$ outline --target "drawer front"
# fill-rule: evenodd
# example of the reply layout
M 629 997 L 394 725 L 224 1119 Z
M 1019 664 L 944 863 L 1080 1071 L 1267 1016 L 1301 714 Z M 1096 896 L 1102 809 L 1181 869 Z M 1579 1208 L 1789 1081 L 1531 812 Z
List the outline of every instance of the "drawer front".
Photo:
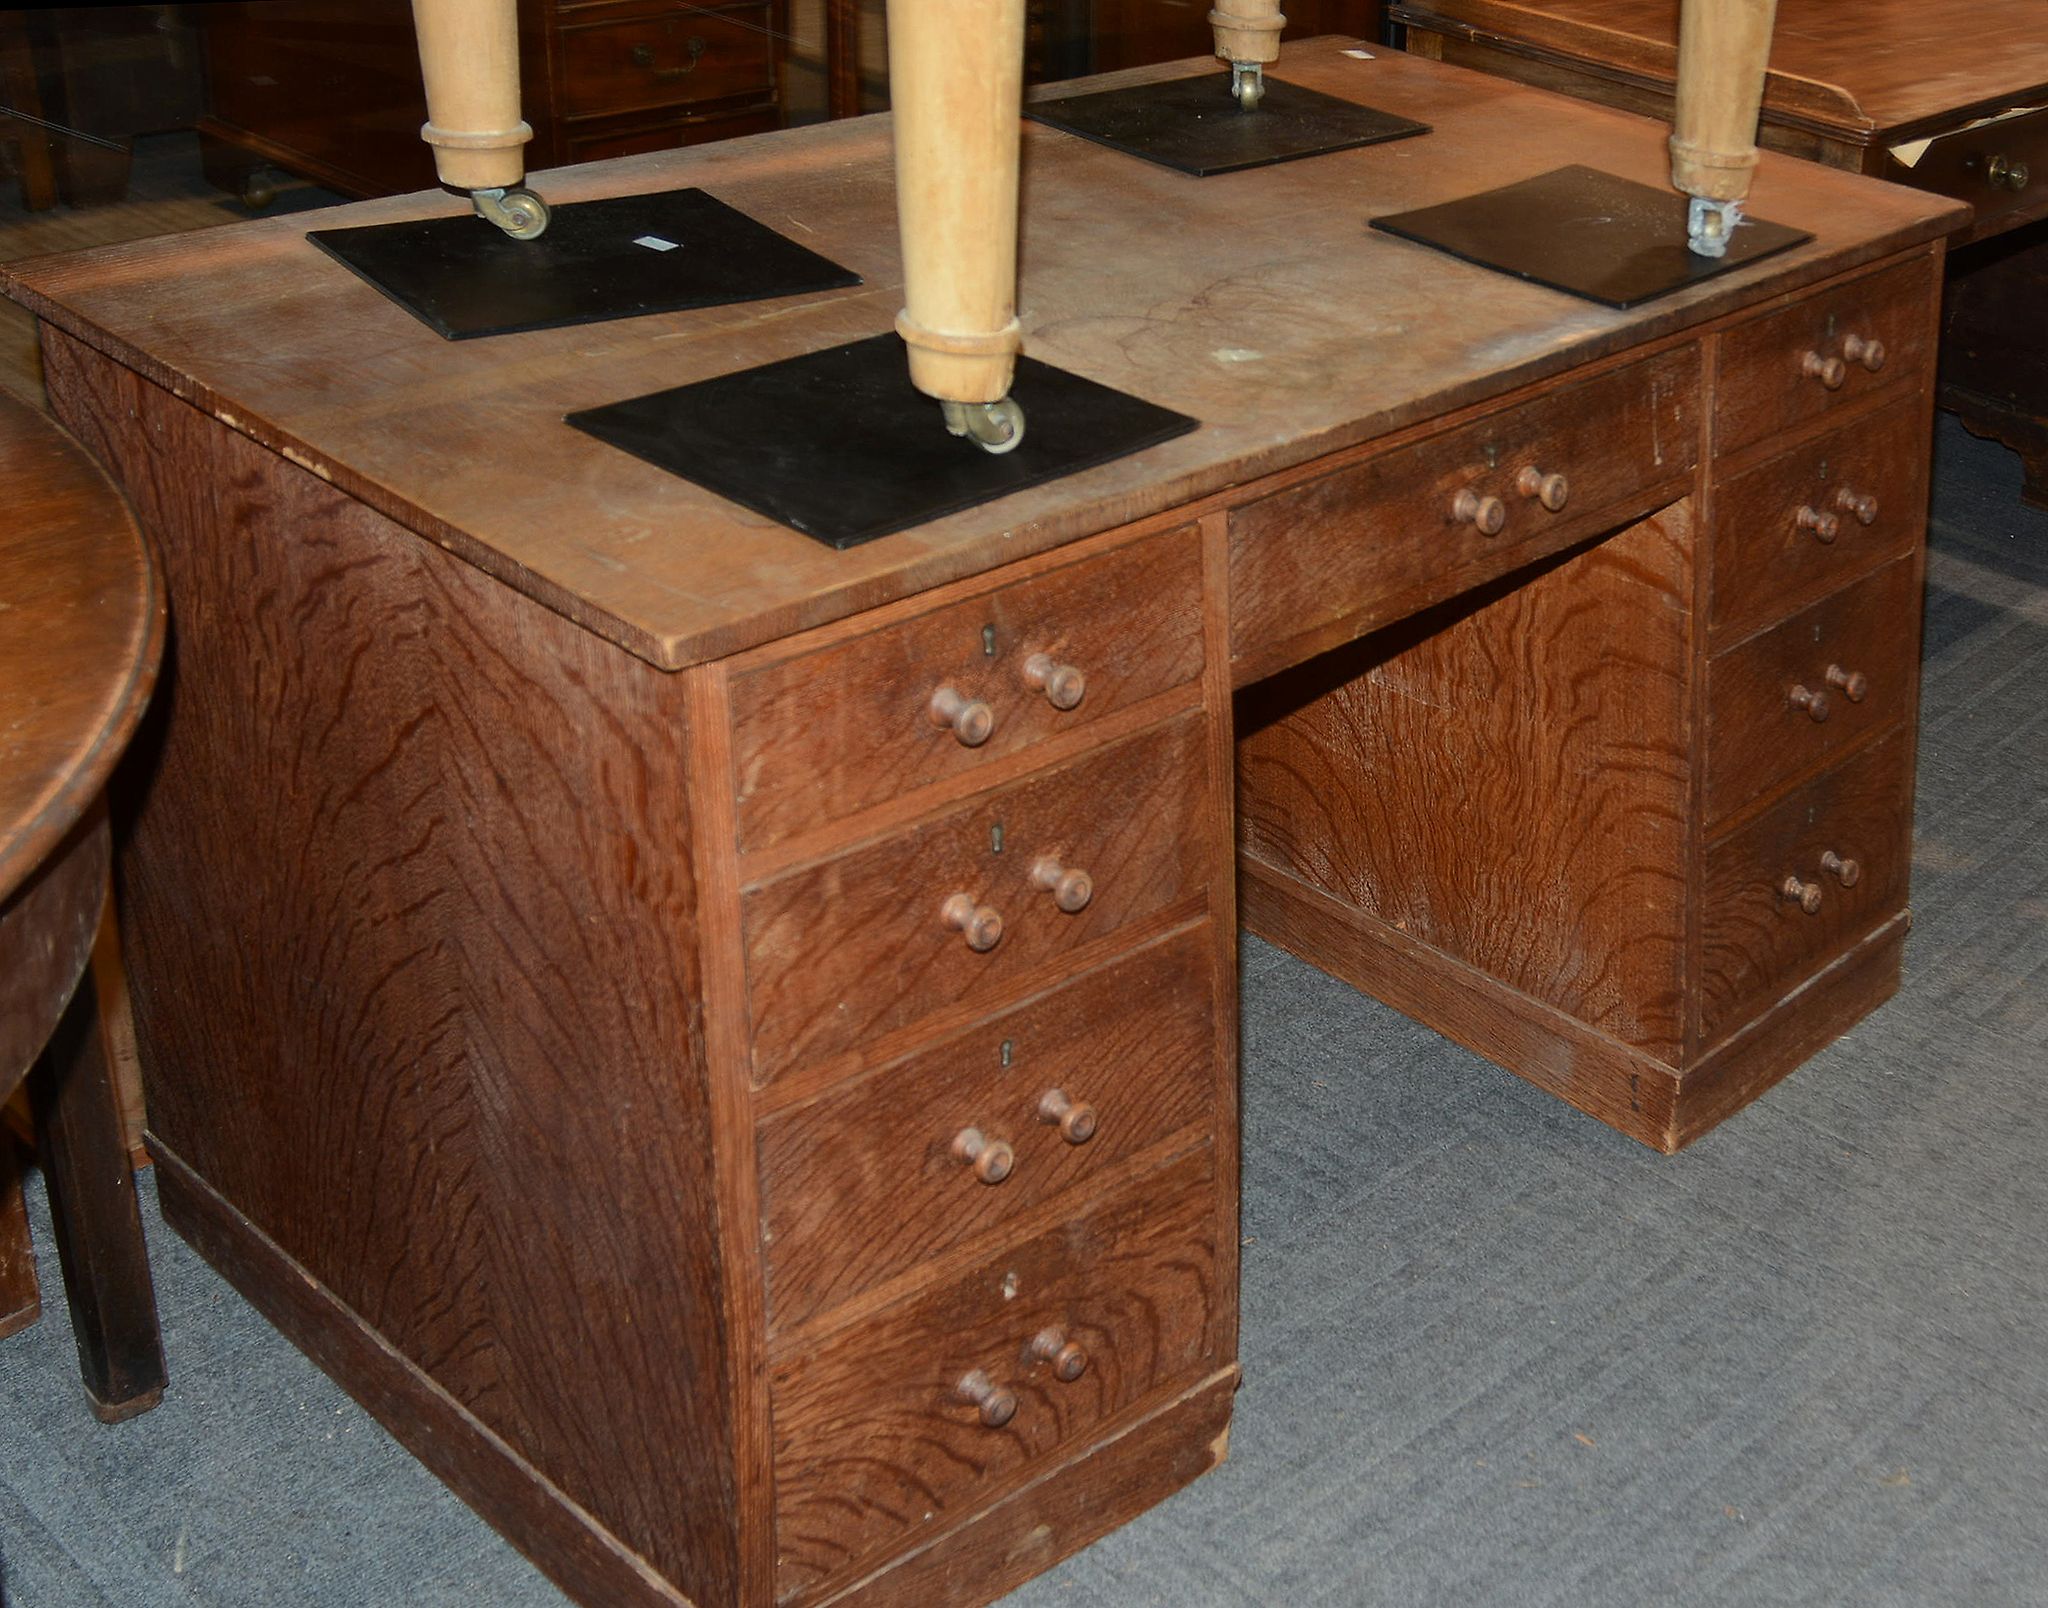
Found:
M 619 21 L 566 22 L 559 27 L 564 111 L 568 117 L 603 116 L 738 97 L 765 97 L 773 86 L 768 6 L 762 5 L 720 11 L 673 12 Z
M 1911 778 L 1904 734 L 1894 733 L 1789 795 L 1784 801 L 1707 850 L 1700 1000 L 1703 1047 L 1732 1032 L 1905 906 L 1909 873 Z
M 1213 1126 L 1215 1059 L 1211 928 L 1206 924 L 1068 984 L 965 1034 L 760 1123 L 758 1148 L 771 1326 L 786 1329 L 1085 1181 L 1115 1175 L 1132 1157 L 1178 1133 L 1207 1134 Z
M 1882 555 L 1906 548 L 1921 532 L 1926 498 L 1927 438 L 1925 405 L 1910 395 L 1875 414 L 1727 481 L 1716 494 L 1711 551 L 1711 624 L 1717 635 L 1736 635 L 1761 626 L 1834 589 Z
M 1918 651 L 1920 604 L 1911 557 L 1901 559 L 1709 662 L 1707 814 L 1710 823 L 1722 818 L 1751 798 L 1820 765 L 1873 732 L 1910 715 Z
M 1819 293 L 1719 336 L 1721 375 L 1717 388 L 1715 435 L 1717 451 L 1731 451 L 1821 416 L 1892 381 L 1915 378 L 1925 367 L 1934 337 L 1934 263 L 1920 257 Z
M 1199 550 L 1192 527 L 1185 527 L 946 606 L 831 647 L 735 675 L 730 689 L 741 848 L 753 850 L 810 827 L 966 771 L 1198 678 L 1202 667 Z
M 771 1374 L 776 1515 L 776 1597 L 786 1604 L 906 1547 L 1027 1465 L 1080 1449 L 1103 1421 L 1159 1390 L 1191 1382 L 1222 1362 L 1212 1339 L 1232 1297 L 1221 1281 L 1215 1236 L 1219 1219 L 1213 1150 L 1207 1144 L 1081 1216 L 991 1257 L 985 1263 L 842 1332 L 818 1351 L 777 1365 Z M 1074 1367 L 1033 1353 L 1041 1333 L 1080 1349 L 1078 1377 L 1060 1378 Z M 977 1406 L 959 1387 L 975 1373 L 1008 1398 Z
M 1584 538 L 1638 517 L 1677 495 L 1697 458 L 1698 355 L 1683 347 L 1510 407 L 1461 428 L 1377 456 L 1250 504 L 1232 514 L 1230 544 L 1233 651 L 1246 679 L 1291 656 L 1284 645 L 1303 636 L 1359 634 Z
M 2048 107 L 2021 115 L 1940 136 L 1931 141 L 1917 163 L 1909 167 L 1892 159 L 1886 164 L 1885 178 L 1964 201 L 1976 209 L 1973 235 L 1994 232 L 2006 217 L 2037 214 L 2048 200 Z
M 877 1036 L 993 993 L 1030 970 L 1056 964 L 1083 943 L 1204 890 L 1213 874 L 1230 874 L 1225 845 L 1210 817 L 1206 732 L 1198 712 L 997 790 L 824 863 L 795 870 L 744 894 L 742 914 L 752 1016 L 755 1080 L 762 1085 L 799 1062 L 838 1056 Z M 1080 891 L 1072 882 L 1041 887 L 1041 871 L 1082 872 L 1093 885 L 1080 909 L 1062 909 L 1059 896 Z

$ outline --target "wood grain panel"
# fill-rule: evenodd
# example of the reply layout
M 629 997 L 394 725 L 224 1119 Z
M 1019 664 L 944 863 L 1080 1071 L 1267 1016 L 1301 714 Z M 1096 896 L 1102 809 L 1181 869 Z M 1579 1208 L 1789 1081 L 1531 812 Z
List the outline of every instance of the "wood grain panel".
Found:
M 1357 635 L 1622 523 L 1682 494 L 1698 451 L 1699 354 L 1683 346 L 1561 391 L 1545 391 L 1462 428 L 1377 456 L 1240 508 L 1231 515 L 1232 645 L 1239 683 L 1301 656 L 1290 645 L 1305 636 L 1326 647 L 1341 639 L 1330 628 Z M 1461 492 L 1500 500 L 1506 527 L 1490 537 L 1456 516 L 1453 506 Z M 1526 469 L 1565 475 L 1569 489 L 1565 508 L 1553 513 L 1516 487 Z
M 1717 452 L 1726 453 L 1826 415 L 1885 386 L 1922 384 L 1936 334 L 1925 313 L 1939 267 L 1931 257 L 1920 257 L 1852 280 L 1836 288 L 1735 326 L 1719 338 L 1721 380 L 1716 390 L 1715 443 Z M 1850 337 L 1883 344 L 1883 366 L 1875 371 L 1845 356 Z M 1804 368 L 1809 359 L 1843 361 L 1842 383 L 1832 389 Z
M 1927 463 L 1923 398 L 1910 396 L 1719 484 L 1714 501 L 1710 617 L 1716 638 L 1732 639 L 1813 601 L 1917 540 L 1925 525 Z M 1874 514 L 1868 525 L 1859 518 L 1858 507 Z
M 573 117 L 603 116 L 738 97 L 762 98 L 774 90 L 769 6 L 756 4 L 719 11 L 693 7 L 686 13 L 672 9 L 618 22 L 604 11 L 588 22 L 573 14 L 558 23 L 562 115 Z
M 680 706 L 674 680 L 649 670 L 59 335 L 45 349 L 52 400 L 114 469 L 163 552 L 175 625 L 167 682 L 129 781 L 136 826 L 122 859 L 124 939 L 154 1131 L 244 1215 L 491 1431 L 519 1445 L 538 1471 L 694 1598 L 729 1596 L 734 1568 L 729 1459 L 702 1049 Z M 645 1346 L 658 1334 L 668 1389 L 647 1392 Z
M 1904 906 L 1910 860 L 1911 779 L 1902 737 L 1894 734 L 1861 751 L 1709 848 L 1703 890 L 1703 956 L 1699 992 L 1702 1042 L 1711 1044 L 1765 1003 L 1786 992 Z M 1809 914 L 1781 888 L 1788 876 L 1821 889 L 1818 909 Z M 1855 864 L 1853 885 L 1846 886 L 1821 863 L 1828 852 Z
M 783 1361 L 773 1372 L 777 1501 L 778 1601 L 802 1601 L 821 1585 L 907 1543 L 1034 1462 L 1076 1446 L 1111 1418 L 1160 1388 L 1186 1382 L 1224 1362 L 1204 1344 L 1212 1304 L 1229 1298 L 1215 1277 L 1213 1153 L 1205 1145 L 1077 1219 L 992 1257 L 983 1265 L 838 1336 L 816 1354 Z M 991 1429 L 954 1387 L 975 1368 L 1017 1396 L 1014 1417 Z M 1028 1350 L 1035 1335 L 1051 1326 L 1087 1350 L 1082 1376 L 1063 1382 Z
M 1192 529 L 1182 527 L 918 614 L 907 620 L 733 674 L 732 702 L 742 849 L 755 850 L 795 833 L 983 764 L 1192 680 L 1202 670 L 1199 553 Z M 987 706 L 994 720 L 987 740 L 970 747 L 929 717 L 930 700 L 943 687 Z M 1024 679 L 1025 663 L 1039 653 L 1082 671 L 1086 683 L 1078 704 L 1063 712 Z
M 1222 868 L 1209 806 L 1203 717 L 1197 712 L 1006 787 L 821 864 L 800 868 L 746 892 L 743 917 L 753 1019 L 755 1082 L 762 1085 L 801 1062 L 827 1059 L 963 1000 L 1000 1002 L 1002 989 L 1097 937 L 1202 889 Z M 957 892 L 1000 913 L 1003 933 L 994 948 L 978 954 L 941 916 L 942 905 Z M 1064 913 L 1033 881 L 1034 866 L 1045 855 L 1093 876 L 1093 898 L 1079 913 Z
M 1184 1130 L 1209 1134 L 1214 1118 L 1214 1018 L 1210 971 L 1211 929 L 1205 923 L 853 1083 L 763 1120 L 758 1133 L 771 1321 L 784 1334 L 819 1311 L 1090 1180 L 1114 1177 L 1134 1156 Z M 984 1184 L 951 1151 L 954 1137 L 969 1126 L 1014 1148 L 1014 1169 L 996 1185 Z M 1053 1088 L 1096 1112 L 1093 1136 L 1075 1145 L 1037 1115 L 1041 1097 Z
M 1884 726 L 1910 718 L 1915 706 L 1920 607 L 1914 557 L 1907 555 L 1711 661 L 1708 670 L 1706 817 L 1716 825 L 1754 798 L 1822 765 Z M 1831 668 L 1867 678 L 1860 701 L 1828 680 Z M 1793 699 L 1801 692 L 1825 696 L 1825 719 L 1816 720 Z
M 1530 578 L 1480 594 L 1476 605 L 1431 612 L 1245 696 L 1239 716 L 1239 834 L 1242 851 L 1626 1043 L 1672 1058 L 1682 1049 L 1689 756 L 1692 526 L 1690 504 L 1680 504 Z

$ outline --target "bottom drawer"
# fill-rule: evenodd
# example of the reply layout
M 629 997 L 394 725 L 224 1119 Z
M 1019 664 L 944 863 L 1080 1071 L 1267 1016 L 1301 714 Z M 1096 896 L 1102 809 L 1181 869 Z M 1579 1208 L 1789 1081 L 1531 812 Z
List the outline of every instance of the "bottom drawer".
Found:
M 827 1581 L 916 1545 L 1029 1465 L 1081 1447 L 1106 1420 L 1164 1388 L 1185 1384 L 1229 1360 L 1216 1354 L 1233 1292 L 1222 1285 L 1216 1237 L 1219 1215 L 1214 1148 L 1207 1142 L 1083 1214 L 835 1335 L 811 1355 L 778 1364 L 771 1377 L 776 1501 L 776 1598 L 785 1603 L 808 1596 Z M 980 1387 L 980 1404 L 962 1389 Z
M 1709 1046 L 1746 1022 L 1904 905 L 1909 873 L 1911 777 L 1904 733 L 1896 732 L 1792 793 L 1777 806 L 1711 847 L 1707 854 L 1701 985 L 1702 1045 Z

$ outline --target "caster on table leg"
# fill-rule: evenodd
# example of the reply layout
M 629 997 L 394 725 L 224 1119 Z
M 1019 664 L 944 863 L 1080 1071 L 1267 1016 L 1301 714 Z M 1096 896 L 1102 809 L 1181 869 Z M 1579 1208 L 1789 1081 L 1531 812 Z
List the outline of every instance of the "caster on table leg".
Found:
M 479 189 L 471 192 L 472 203 L 478 215 L 497 226 L 514 239 L 529 240 L 539 237 L 547 228 L 551 214 L 545 203 L 535 192 L 521 186 L 502 189 Z
M 947 430 L 951 434 L 965 437 L 986 452 L 1000 454 L 1014 450 L 1022 441 L 1025 431 L 1025 419 L 1020 405 L 1013 398 L 1005 397 L 994 402 L 982 403 L 943 402 L 941 406 Z

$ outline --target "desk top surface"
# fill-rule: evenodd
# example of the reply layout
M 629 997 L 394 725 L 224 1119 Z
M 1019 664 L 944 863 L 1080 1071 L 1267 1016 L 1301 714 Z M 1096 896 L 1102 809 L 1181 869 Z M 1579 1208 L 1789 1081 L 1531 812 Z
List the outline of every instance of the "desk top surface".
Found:
M 1967 7 L 1935 5 L 1919 0 L 1779 0 L 1763 108 L 1766 119 L 1808 122 L 1847 133 L 1897 137 L 2048 97 L 2048 5 L 2041 0 L 1975 0 Z M 1669 83 L 1674 77 L 1679 0 L 1409 0 L 1395 8 L 1398 16 L 1424 27 L 1452 24 Z
M 49 320 L 596 633 L 665 668 L 701 662 L 1006 563 L 1381 436 L 1941 234 L 1963 214 L 1955 202 L 1766 155 L 1754 183 L 1753 211 L 1812 231 L 1812 243 L 1635 310 L 1616 311 L 1494 274 L 1365 227 L 1372 216 L 1454 198 L 1581 161 L 1654 185 L 1668 182 L 1661 126 L 1441 64 L 1316 39 L 1287 47 L 1277 75 L 1431 123 L 1433 135 L 1229 176 L 1195 180 L 1035 124 L 1026 124 L 1019 309 L 1028 353 L 1203 420 L 1200 430 L 1135 456 L 840 553 L 605 446 L 562 423 L 566 413 L 887 330 L 902 300 L 888 117 L 871 117 L 562 171 L 535 181 L 552 202 L 694 184 L 856 270 L 864 285 L 827 294 L 458 343 L 443 342 L 304 240 L 305 214 L 11 266 L 6 289 Z M 319 227 L 447 213 L 451 198 L 435 192 L 320 213 Z M 1217 69 L 1184 62 L 1101 82 Z
M 163 640 L 165 607 L 152 564 L 125 503 L 90 458 L 46 416 L 0 391 L 0 480 L 10 517 L 0 524 L 0 903 L 40 865 L 101 791 L 153 688 Z

